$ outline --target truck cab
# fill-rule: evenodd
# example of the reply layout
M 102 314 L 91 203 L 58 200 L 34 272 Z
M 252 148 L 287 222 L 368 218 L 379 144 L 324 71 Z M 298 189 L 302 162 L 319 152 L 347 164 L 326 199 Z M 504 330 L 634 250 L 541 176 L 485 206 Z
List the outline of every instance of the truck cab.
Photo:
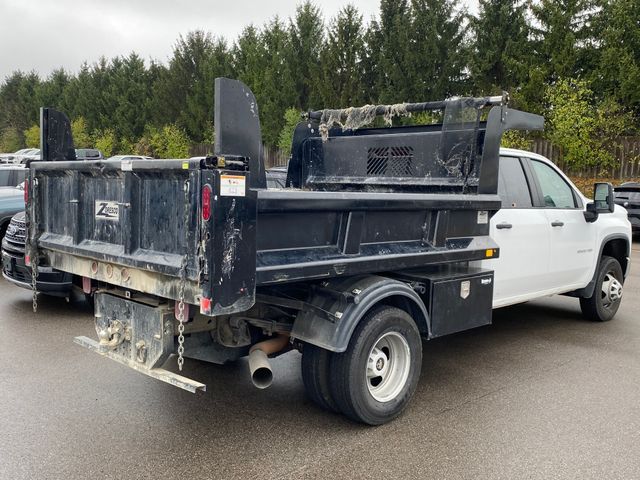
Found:
M 610 288 L 616 288 L 616 296 L 621 294 L 622 283 L 630 264 L 631 227 L 625 210 L 617 204 L 610 209 L 608 205 L 595 221 L 588 219 L 587 206 L 594 203 L 593 199 L 586 198 L 564 173 L 548 159 L 535 153 L 512 149 L 500 149 L 498 192 L 503 206 L 491 220 L 491 236 L 501 248 L 500 258 L 490 262 L 495 274 L 493 307 L 497 308 L 519 303 L 554 294 L 568 294 L 590 298 L 592 291 L 597 290 L 610 302 Z M 597 286 L 597 274 L 604 257 L 618 262 L 623 279 L 605 275 Z M 481 261 L 479 266 L 488 267 L 489 262 Z M 610 319 L 605 314 L 600 320 Z

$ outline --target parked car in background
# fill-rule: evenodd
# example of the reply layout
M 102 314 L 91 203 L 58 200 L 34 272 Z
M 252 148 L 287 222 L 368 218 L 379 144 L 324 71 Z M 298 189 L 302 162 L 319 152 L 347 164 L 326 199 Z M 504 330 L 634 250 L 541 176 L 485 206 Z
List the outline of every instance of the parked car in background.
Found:
M 21 211 L 14 215 L 11 219 L 2 240 L 2 274 L 5 279 L 17 286 L 32 290 L 32 279 L 31 268 L 25 264 L 25 251 L 26 227 L 25 212 Z M 73 275 L 68 273 L 57 270 L 47 265 L 38 265 L 38 271 L 36 288 L 38 292 L 54 296 L 70 297 L 73 287 Z
M 104 155 L 100 150 L 96 149 L 75 149 L 76 155 L 76 159 L 84 161 L 93 160 L 99 160 L 104 159 Z
M 32 151 L 20 157 L 19 161 L 18 161 L 14 163 L 26 164 L 28 160 L 29 161 L 37 161 L 41 159 L 41 154 L 40 149 L 32 149 Z
M 0 165 L 0 187 L 15 187 L 21 184 L 25 181 L 26 175 L 28 171 L 24 165 L 3 164 L 5 165 Z
M 615 203 L 624 207 L 627 211 L 632 228 L 632 229 L 635 234 L 640 233 L 640 183 L 636 182 L 628 182 L 622 184 L 614 189 Z
M 11 219 L 17 212 L 23 211 L 25 207 L 24 194 L 24 189 L 13 186 L 9 187 L 0 187 L 0 237 L 3 237 Z
M 266 170 L 267 188 L 286 188 L 287 170 L 287 166 L 277 166 Z
M 148 156 L 134 155 L 116 155 L 108 158 L 108 160 L 121 160 L 119 161 L 128 160 L 152 160 L 153 158 Z
M 31 156 L 36 155 L 39 159 L 40 153 L 40 149 L 34 148 L 26 148 L 17 151 L 13 153 L 3 154 L 0 155 L 0 162 L 5 163 L 11 163 L 18 164 L 22 163 L 27 158 L 31 158 Z

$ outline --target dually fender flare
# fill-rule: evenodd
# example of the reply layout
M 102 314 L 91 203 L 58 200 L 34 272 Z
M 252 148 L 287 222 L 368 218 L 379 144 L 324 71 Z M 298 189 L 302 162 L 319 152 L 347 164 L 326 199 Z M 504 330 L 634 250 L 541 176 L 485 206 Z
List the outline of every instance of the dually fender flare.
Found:
M 630 247 L 629 238 L 621 234 L 610 234 L 603 239 L 600 244 L 594 273 L 592 278 L 588 285 L 572 293 L 572 296 L 588 298 L 592 296 L 595 289 L 598 272 L 599 263 L 604 251 L 606 244 L 613 240 L 623 240 L 626 244 L 627 248 L 626 255 L 629 258 L 631 246 Z M 627 269 L 623 268 L 623 272 L 626 277 Z
M 430 324 L 428 312 L 422 300 L 409 284 L 387 277 L 369 275 L 339 279 L 328 280 L 312 286 L 313 291 L 305 309 L 299 312 L 292 329 L 291 337 L 334 352 L 344 352 L 347 348 L 352 335 L 359 322 L 370 309 L 379 304 L 387 304 L 396 306 L 408 312 L 417 324 L 419 330 L 424 337 L 430 337 Z

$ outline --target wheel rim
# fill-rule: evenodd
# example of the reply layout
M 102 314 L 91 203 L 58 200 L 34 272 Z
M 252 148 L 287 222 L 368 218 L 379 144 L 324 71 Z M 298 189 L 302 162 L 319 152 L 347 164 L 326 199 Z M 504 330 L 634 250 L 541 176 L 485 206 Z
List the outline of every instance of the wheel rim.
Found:
M 397 332 L 387 332 L 376 341 L 369 354 L 366 367 L 365 379 L 370 394 L 377 402 L 387 402 L 397 397 L 403 389 L 409 376 L 411 355 L 408 343 L 404 337 Z
M 608 272 L 605 276 L 602 284 L 601 291 L 601 298 L 603 307 L 610 308 L 614 304 L 620 301 L 622 297 L 623 291 L 623 286 L 617 279 L 612 272 Z

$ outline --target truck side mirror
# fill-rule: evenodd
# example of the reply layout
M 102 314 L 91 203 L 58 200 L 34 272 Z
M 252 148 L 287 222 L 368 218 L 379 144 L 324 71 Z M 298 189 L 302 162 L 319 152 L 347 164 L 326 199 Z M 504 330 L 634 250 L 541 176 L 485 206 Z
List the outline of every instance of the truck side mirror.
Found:
M 586 209 L 584 213 L 585 220 L 589 223 L 595 222 L 598 218 L 599 214 L 604 213 L 612 213 L 615 208 L 613 186 L 608 183 L 596 183 L 594 186 L 594 201 L 586 205 Z
M 615 208 L 614 197 L 614 193 L 613 186 L 609 183 L 596 183 L 594 186 L 594 202 L 598 213 L 613 213 Z

